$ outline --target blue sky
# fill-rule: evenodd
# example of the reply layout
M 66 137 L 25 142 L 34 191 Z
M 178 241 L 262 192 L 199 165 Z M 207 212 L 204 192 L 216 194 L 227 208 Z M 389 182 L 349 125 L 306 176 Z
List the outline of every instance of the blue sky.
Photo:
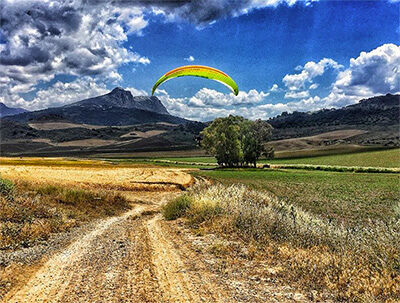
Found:
M 188 64 L 198 64 L 216 67 L 228 73 L 237 83 L 241 92 L 236 98 L 223 85 L 209 80 L 189 77 L 176 79 L 163 84 L 157 95 L 172 114 L 198 120 L 207 120 L 229 114 L 241 114 L 251 118 L 267 118 L 285 111 L 306 111 L 347 105 L 373 95 L 400 92 L 400 72 L 397 68 L 400 64 L 400 52 L 399 1 L 287 1 L 283 0 L 263 1 L 234 1 L 232 7 L 224 10 L 227 0 L 209 0 L 210 5 L 191 7 L 189 2 L 181 7 L 157 6 L 140 7 L 132 0 L 130 5 L 114 6 L 107 10 L 85 5 L 76 0 L 70 8 L 55 0 L 51 8 L 36 1 L 27 1 L 18 6 L 18 1 L 6 1 L 2 10 L 7 16 L 36 9 L 37 17 L 33 20 L 19 17 L 18 28 L 2 25 L 1 38 L 2 64 L 5 68 L 0 74 L 0 84 L 4 90 L 0 100 L 9 105 L 35 109 L 61 105 L 106 92 L 116 86 L 130 89 L 133 94 L 149 94 L 153 84 L 162 74 L 175 67 Z M 68 9 L 71 17 L 57 23 L 46 18 L 46 10 L 56 14 Z M 78 28 L 72 27 L 69 19 L 80 20 Z M 28 55 L 36 60 L 23 60 Z M 66 42 L 74 46 L 66 50 Z M 46 24 L 46 35 L 41 28 Z
M 361 51 L 369 51 L 385 43 L 399 43 L 399 34 L 397 30 L 399 25 L 399 12 L 395 5 L 377 1 L 349 2 L 328 1 L 314 4 L 310 7 L 299 4 L 292 7 L 282 6 L 275 8 L 260 9 L 239 17 L 221 20 L 202 30 L 197 30 L 195 26 L 187 23 L 165 23 L 161 20 L 156 20 L 143 30 L 143 37 L 132 37 L 123 45 L 132 47 L 141 54 L 145 54 L 153 63 L 140 68 L 136 73 L 132 73 L 131 66 L 123 67 L 119 70 L 125 75 L 123 84 L 149 91 L 156 78 L 170 69 L 188 63 L 183 59 L 192 55 L 195 59 L 194 63 L 217 67 L 229 73 L 237 82 L 241 90 L 247 91 L 251 89 L 264 90 L 268 89 L 275 83 L 279 84 L 285 74 L 293 73 L 295 67 L 311 61 L 318 61 L 323 58 L 331 58 L 343 65 L 348 65 L 349 58 L 357 57 Z M 197 79 L 190 78 L 169 82 L 165 86 L 172 96 L 191 96 L 204 86 L 225 90 L 222 86 Z

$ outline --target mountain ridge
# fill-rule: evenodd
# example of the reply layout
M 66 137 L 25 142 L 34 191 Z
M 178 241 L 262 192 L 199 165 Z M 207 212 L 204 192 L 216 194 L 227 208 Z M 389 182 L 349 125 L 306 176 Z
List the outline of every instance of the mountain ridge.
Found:
M 3 117 L 10 116 L 26 112 L 28 112 L 29 111 L 22 108 L 17 108 L 9 107 L 3 103 L 1 101 L 0 104 L 0 118 Z
M 161 114 L 169 115 L 169 113 L 159 99 L 155 96 L 133 96 L 130 91 L 119 88 L 121 87 L 116 87 L 109 93 L 91 98 L 86 99 L 79 101 L 63 106 L 65 108 L 77 106 L 86 106 L 101 107 L 105 108 L 114 107 L 145 110 L 155 112 Z
M 337 125 L 391 125 L 399 123 L 400 111 L 400 95 L 385 94 L 387 95 L 379 96 L 361 100 L 357 103 L 336 109 L 324 109 L 313 112 L 300 112 L 296 111 L 292 113 L 283 112 L 283 113 L 273 118 L 271 118 L 267 121 L 275 128 L 284 128 L 305 127 Z
M 198 149 L 199 132 L 209 123 L 196 122 L 173 116 L 135 108 L 125 108 L 112 105 L 92 104 L 93 100 L 77 104 L 7 117 L 0 119 L 0 155 L 89 155 L 99 153 L 128 153 L 133 152 Z M 302 112 L 284 113 L 268 120 L 274 127 L 270 143 L 279 151 L 283 149 L 292 150 L 310 148 L 322 148 L 338 146 L 360 146 L 391 147 L 400 146 L 400 95 L 388 95 L 361 100 L 358 103 L 337 109 L 326 109 L 315 112 Z M 321 136 L 311 137 L 319 134 L 326 134 Z M 289 142 L 284 139 L 295 139 Z
M 11 120 L 23 123 L 35 121 L 66 121 L 76 123 L 83 123 L 96 125 L 111 126 L 132 125 L 136 124 L 164 122 L 178 124 L 183 124 L 190 120 L 171 115 L 157 97 L 153 96 L 132 96 L 131 92 L 118 87 L 107 94 L 79 101 L 59 107 L 49 108 L 37 111 L 23 113 L 8 117 Z

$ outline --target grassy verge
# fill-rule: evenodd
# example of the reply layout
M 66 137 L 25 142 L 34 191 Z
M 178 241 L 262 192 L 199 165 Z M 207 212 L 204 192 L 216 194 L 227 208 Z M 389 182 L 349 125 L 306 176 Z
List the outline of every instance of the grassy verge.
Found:
M 226 185 L 218 184 L 210 187 L 196 187 L 183 196 L 172 201 L 164 207 L 163 212 L 166 219 L 173 219 L 184 216 L 192 227 L 200 232 L 213 232 L 229 238 L 239 238 L 248 245 L 253 242 L 257 243 L 253 257 L 261 262 L 265 268 L 275 268 L 274 272 L 266 271 L 266 275 L 285 283 L 290 283 L 305 291 L 331 294 L 334 300 L 357 302 L 394 302 L 400 298 L 400 204 L 395 208 L 390 220 L 383 221 L 377 220 L 366 222 L 361 226 L 350 226 L 325 218 L 264 191 L 252 190 L 242 185 Z
M 195 175 L 210 178 L 225 185 L 238 184 L 244 184 L 256 190 L 264 190 L 272 193 L 279 198 L 316 215 L 350 226 L 357 226 L 367 223 L 371 220 L 389 221 L 393 218 L 394 210 L 400 203 L 398 189 L 400 178 L 399 174 L 358 174 L 343 172 L 343 173 L 320 171 L 290 170 L 235 169 L 225 169 L 221 170 L 208 170 L 192 172 Z
M 94 191 L 50 185 L 40 185 L 24 182 L 19 182 L 15 184 L 8 180 L 0 179 L 1 190 L 0 193 L 0 250 L 15 249 L 22 247 L 28 247 L 33 245 L 39 241 L 45 241 L 53 233 L 61 232 L 89 221 L 95 219 L 118 214 L 129 208 L 129 204 L 127 200 L 120 195 L 109 192 Z

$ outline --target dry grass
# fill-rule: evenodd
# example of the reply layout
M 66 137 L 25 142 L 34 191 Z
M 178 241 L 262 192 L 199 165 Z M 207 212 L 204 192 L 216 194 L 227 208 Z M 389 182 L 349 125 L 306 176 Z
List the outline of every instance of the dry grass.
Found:
M 229 186 L 215 185 L 207 188 L 197 187 L 190 191 L 186 197 L 170 202 L 169 210 L 178 210 L 177 216 L 185 216 L 192 227 L 202 232 L 216 232 L 228 237 L 238 237 L 248 245 L 255 241 L 257 247 L 254 257 L 264 264 L 265 274 L 283 282 L 296 285 L 304 291 L 330 294 L 335 300 L 355 302 L 395 302 L 400 299 L 400 214 L 396 215 L 389 223 L 376 220 L 362 226 L 349 227 L 334 221 L 327 220 L 280 200 L 268 193 L 248 189 L 244 186 L 235 185 Z M 272 274 L 267 268 L 275 268 Z M 170 219 L 175 216 L 169 211 Z
M 39 185 L 34 183 L 24 182 L 17 182 L 13 191 L 6 194 L 0 194 L 0 250 L 11 249 L 15 249 L 34 245 L 38 241 L 42 241 L 47 240 L 52 233 L 62 232 L 86 222 L 95 219 L 118 214 L 129 208 L 129 203 L 123 196 L 111 192 L 99 191 L 91 191 L 78 188 L 65 187 L 50 185 Z
M 60 159 L 46 160 L 42 161 L 33 159 L 24 160 L 12 159 L 7 159 L 7 164 L 2 162 L 0 166 L 0 174 L 4 177 L 13 181 L 22 180 L 38 184 L 68 185 L 89 188 L 120 190 L 149 191 L 170 190 L 174 190 L 178 187 L 186 187 L 192 184 L 193 180 L 191 176 L 180 169 L 168 168 L 113 165 L 98 161 L 85 160 L 75 161 Z M 20 164 L 11 165 L 13 162 L 16 162 Z M 49 161 L 52 165 L 47 165 Z

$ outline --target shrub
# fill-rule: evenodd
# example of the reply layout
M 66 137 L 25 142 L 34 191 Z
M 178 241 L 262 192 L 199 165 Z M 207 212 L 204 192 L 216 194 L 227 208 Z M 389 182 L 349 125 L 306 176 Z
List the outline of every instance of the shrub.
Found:
M 12 196 L 14 189 L 14 184 L 12 181 L 5 179 L 4 179 L 0 177 L 0 195 L 1 195 L 8 198 L 12 197 Z
M 191 203 L 191 199 L 190 197 L 186 195 L 182 195 L 170 201 L 166 204 L 163 207 L 162 212 L 165 219 L 170 220 L 174 220 L 185 215 L 187 209 L 190 207 Z

